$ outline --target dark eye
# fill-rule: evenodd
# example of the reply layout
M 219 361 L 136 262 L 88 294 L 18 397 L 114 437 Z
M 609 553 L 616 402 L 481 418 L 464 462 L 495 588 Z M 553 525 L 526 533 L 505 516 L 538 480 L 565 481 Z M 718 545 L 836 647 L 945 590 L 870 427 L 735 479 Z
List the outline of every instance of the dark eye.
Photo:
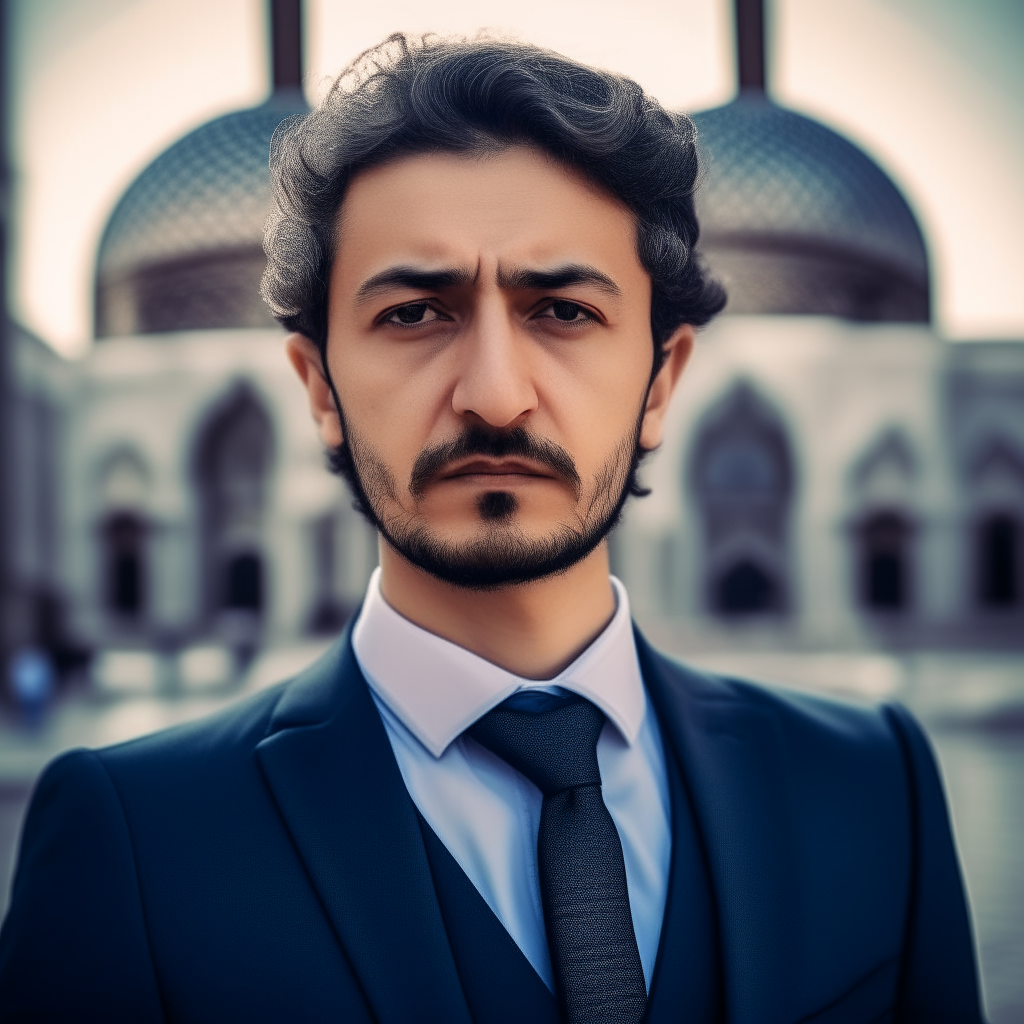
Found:
M 391 317 L 403 324 L 417 324 L 423 322 L 425 316 L 429 307 L 426 303 L 418 303 L 407 305 L 394 310 Z
M 552 303 L 550 309 L 554 318 L 564 322 L 575 321 L 581 314 L 586 314 L 582 307 L 575 303 L 563 300 L 557 300 Z

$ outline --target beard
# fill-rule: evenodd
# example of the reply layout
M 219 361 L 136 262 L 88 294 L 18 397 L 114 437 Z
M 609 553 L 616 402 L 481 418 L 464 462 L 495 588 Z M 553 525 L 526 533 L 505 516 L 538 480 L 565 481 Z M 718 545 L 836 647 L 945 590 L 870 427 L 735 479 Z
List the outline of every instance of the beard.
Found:
M 637 474 L 642 459 L 649 453 L 639 445 L 642 412 L 630 434 L 621 440 L 594 478 L 586 496 L 572 457 L 565 449 L 522 428 L 500 431 L 474 424 L 452 441 L 426 448 L 414 463 L 408 492 L 416 499 L 445 466 L 472 455 L 529 458 L 550 468 L 572 490 L 577 502 L 571 522 L 558 524 L 546 537 L 528 537 L 517 522 L 518 498 L 497 486 L 477 497 L 477 513 L 487 528 L 479 538 L 462 542 L 447 541 L 433 534 L 428 524 L 407 513 L 402 506 L 393 474 L 373 448 L 342 421 L 345 442 L 326 451 L 327 468 L 347 481 L 354 496 L 353 505 L 401 556 L 435 578 L 463 589 L 492 590 L 533 581 L 566 571 L 588 556 L 617 525 L 628 498 L 650 493 L 639 485 Z

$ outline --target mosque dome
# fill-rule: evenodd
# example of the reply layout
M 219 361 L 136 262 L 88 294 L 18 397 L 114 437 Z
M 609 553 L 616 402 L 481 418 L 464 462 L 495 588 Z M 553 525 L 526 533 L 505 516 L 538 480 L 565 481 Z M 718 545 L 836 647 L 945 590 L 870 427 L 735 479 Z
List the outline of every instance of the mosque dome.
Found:
M 930 314 L 928 258 L 921 233 L 906 200 L 882 169 L 857 147 L 824 125 L 773 104 L 760 92 L 744 92 L 732 103 L 695 114 L 706 172 L 697 199 L 702 251 L 729 291 L 728 313 L 833 315 L 857 320 L 928 322 Z M 265 327 L 274 323 L 257 290 L 263 270 L 262 232 L 271 205 L 268 160 L 272 136 L 283 119 L 308 110 L 298 91 L 281 90 L 262 105 L 216 118 L 178 140 L 142 171 L 115 207 L 101 240 L 96 267 L 95 316 L 96 338 L 183 330 Z
M 216 118 L 182 137 L 147 166 L 124 193 L 106 225 L 97 256 L 95 322 L 97 338 L 182 330 L 269 326 L 274 322 L 257 292 L 263 269 L 262 233 L 271 205 L 268 162 L 272 136 L 283 119 L 308 110 L 299 94 L 277 92 L 265 104 Z
M 824 125 L 781 107 L 757 93 L 744 93 L 727 105 L 695 114 L 706 173 L 697 200 L 702 249 L 713 271 L 724 281 L 730 296 L 727 312 L 740 313 L 833 315 L 857 320 L 928 322 L 930 315 L 928 258 L 921 232 L 905 199 L 883 170 L 860 149 Z

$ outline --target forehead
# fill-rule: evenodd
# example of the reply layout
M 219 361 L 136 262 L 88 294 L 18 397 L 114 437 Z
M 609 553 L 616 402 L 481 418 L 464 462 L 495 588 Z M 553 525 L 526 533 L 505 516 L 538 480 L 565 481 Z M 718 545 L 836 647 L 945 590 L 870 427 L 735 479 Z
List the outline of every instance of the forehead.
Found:
M 638 272 L 646 284 L 647 278 L 636 256 L 635 217 L 625 205 L 578 174 L 534 149 L 519 147 L 483 154 L 435 153 L 409 156 L 363 172 L 352 181 L 339 214 L 335 276 L 348 277 L 348 271 L 373 273 L 377 265 L 400 259 L 479 266 L 488 262 L 544 265 L 583 261 L 600 266 L 627 287 Z

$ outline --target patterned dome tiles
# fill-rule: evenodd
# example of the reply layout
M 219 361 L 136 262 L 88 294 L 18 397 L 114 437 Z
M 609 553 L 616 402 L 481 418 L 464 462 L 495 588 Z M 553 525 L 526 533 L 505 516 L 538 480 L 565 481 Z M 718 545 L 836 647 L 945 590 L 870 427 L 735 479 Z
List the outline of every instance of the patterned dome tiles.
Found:
M 201 126 L 181 139 L 154 160 L 127 190 L 110 218 L 98 253 L 97 276 L 101 280 L 146 266 L 183 259 L 210 251 L 259 246 L 271 201 L 268 164 L 271 139 L 280 122 L 289 115 L 302 112 L 302 108 L 273 102 L 226 115 Z
M 837 250 L 884 268 L 893 268 L 927 288 L 928 268 L 926 251 L 917 223 L 905 200 L 887 175 L 861 150 L 825 126 L 760 98 L 742 97 L 732 104 L 695 114 L 706 171 L 697 202 L 703 237 L 709 246 L 723 243 L 755 248 L 800 245 Z M 220 252 L 259 249 L 271 202 L 268 167 L 271 138 L 283 118 L 306 111 L 297 97 L 291 103 L 274 99 L 264 105 L 219 117 L 186 135 L 154 160 L 129 187 L 112 214 L 102 240 L 97 263 L 97 283 L 112 282 L 151 268 L 173 265 Z
M 895 264 L 925 283 L 928 272 L 926 249 L 916 221 L 903 196 L 884 172 L 861 150 L 825 126 L 759 98 L 743 97 L 733 103 L 694 115 L 706 168 L 704 181 L 697 200 L 702 233 L 708 240 L 729 236 L 801 240 L 877 258 L 881 263 Z

